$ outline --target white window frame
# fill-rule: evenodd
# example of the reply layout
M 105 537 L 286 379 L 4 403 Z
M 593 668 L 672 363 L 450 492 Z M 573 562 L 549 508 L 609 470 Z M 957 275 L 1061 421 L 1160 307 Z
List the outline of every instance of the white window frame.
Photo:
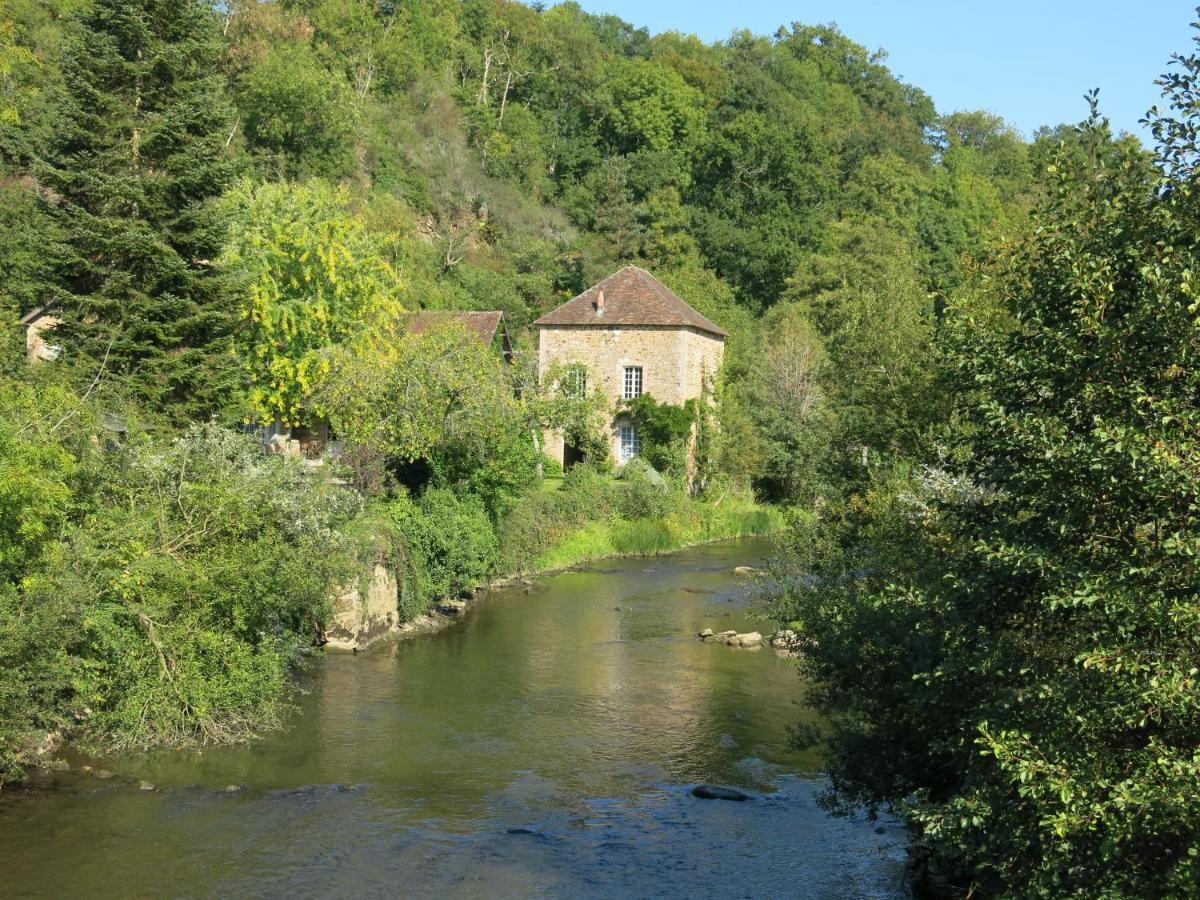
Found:
M 619 458 L 622 465 L 641 453 L 641 439 L 635 427 L 631 425 L 621 425 L 619 429 Z
M 644 379 L 643 368 L 640 366 L 625 366 L 623 376 L 623 399 L 627 400 L 639 397 L 644 393 Z

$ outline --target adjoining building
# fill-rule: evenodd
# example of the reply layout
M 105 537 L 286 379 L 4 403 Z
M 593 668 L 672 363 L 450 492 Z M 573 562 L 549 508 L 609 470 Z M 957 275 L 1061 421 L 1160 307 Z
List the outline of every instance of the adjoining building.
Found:
M 462 328 L 508 363 L 513 363 L 514 349 L 501 311 L 468 311 L 428 310 L 407 314 L 402 321 L 406 334 L 421 335 L 445 326 L 455 325 Z M 313 416 L 311 420 L 302 425 L 290 426 L 279 420 L 267 425 L 252 425 L 247 428 L 257 434 L 262 444 L 268 451 L 298 455 L 313 461 L 320 461 L 327 457 L 338 457 L 341 453 L 342 447 L 328 420 Z
M 456 323 L 478 338 L 483 345 L 491 348 L 507 362 L 512 363 L 514 356 L 513 346 L 503 318 L 503 311 L 458 311 L 429 310 L 413 313 L 406 319 L 406 333 L 419 335 L 449 323 Z
M 597 390 L 610 401 L 613 414 L 609 423 L 612 459 L 622 465 L 641 451 L 641 439 L 623 406 L 629 400 L 648 393 L 656 400 L 679 405 L 702 396 L 722 365 L 726 332 L 703 316 L 643 268 L 626 266 L 533 323 L 538 330 L 540 378 L 554 367 L 578 366 L 577 379 L 588 373 L 597 383 L 578 387 Z M 581 451 L 566 441 L 562 431 L 547 431 L 544 445 L 547 455 L 568 467 L 581 460 Z
M 25 327 L 27 361 L 31 364 L 44 361 L 53 361 L 59 358 L 62 352 L 61 346 L 47 341 L 49 333 L 64 323 L 63 319 L 46 307 L 38 307 L 21 317 L 20 324 Z

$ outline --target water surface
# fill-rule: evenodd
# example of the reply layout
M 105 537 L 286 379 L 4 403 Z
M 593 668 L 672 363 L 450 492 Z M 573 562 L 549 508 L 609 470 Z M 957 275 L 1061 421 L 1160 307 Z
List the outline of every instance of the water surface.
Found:
M 769 549 L 761 540 L 711 545 L 660 559 L 613 561 L 493 592 L 449 630 L 356 655 L 330 655 L 307 672 L 289 728 L 250 746 L 87 760 L 117 773 L 110 781 L 67 772 L 48 786 L 0 793 L 0 893 L 6 896 L 201 897 L 439 896 L 444 897 L 903 897 L 903 833 L 895 824 L 828 818 L 815 804 L 823 785 L 817 757 L 788 749 L 788 727 L 813 715 L 803 707 L 795 664 L 772 653 L 736 650 L 695 640 L 700 628 L 764 629 L 752 616 L 746 579 L 732 574 L 734 565 L 757 564 Z M 687 792 L 699 781 L 738 786 L 754 796 L 748 803 L 698 800 Z

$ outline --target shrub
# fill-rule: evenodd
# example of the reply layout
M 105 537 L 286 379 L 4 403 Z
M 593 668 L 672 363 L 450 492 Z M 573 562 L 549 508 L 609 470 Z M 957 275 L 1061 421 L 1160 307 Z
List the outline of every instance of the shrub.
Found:
M 412 563 L 420 572 L 413 585 L 418 593 L 404 602 L 403 614 L 421 612 L 437 599 L 465 595 L 495 572 L 497 557 L 496 535 L 482 500 L 472 494 L 460 495 L 444 487 L 427 490 L 416 502 L 408 498 L 401 498 L 388 504 L 389 515 L 402 533 L 413 556 Z
M 108 456 L 95 504 L 66 535 L 63 567 L 48 578 L 48 588 L 81 609 L 80 633 L 68 649 L 76 661 L 77 702 L 93 710 L 85 729 L 93 741 L 125 748 L 240 738 L 274 722 L 294 652 L 319 638 L 332 585 L 346 580 L 352 567 L 339 528 L 361 510 L 358 495 L 314 481 L 294 459 L 264 456 L 251 439 L 214 425 L 194 426 L 169 447 L 150 442 Z
M 663 518 L 686 502 L 686 498 L 680 493 L 671 489 L 660 475 L 643 462 L 633 459 L 622 468 L 620 489 L 615 493 L 617 513 L 623 519 Z

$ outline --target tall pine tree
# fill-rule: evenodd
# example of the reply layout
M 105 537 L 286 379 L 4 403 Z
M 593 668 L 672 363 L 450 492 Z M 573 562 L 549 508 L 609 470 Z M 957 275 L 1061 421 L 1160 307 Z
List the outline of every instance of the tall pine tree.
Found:
M 217 411 L 227 398 L 235 377 L 227 347 L 235 313 L 228 285 L 212 266 L 224 237 L 220 215 L 213 202 L 235 174 L 224 147 L 232 115 L 222 89 L 220 32 L 214 11 L 200 0 L 96 0 L 70 28 L 62 62 L 65 87 L 61 130 L 40 175 L 53 192 L 50 204 L 70 236 L 71 258 L 64 268 L 62 296 L 52 299 L 68 320 L 63 329 L 69 356 L 91 375 L 102 367 L 133 396 L 176 421 Z

